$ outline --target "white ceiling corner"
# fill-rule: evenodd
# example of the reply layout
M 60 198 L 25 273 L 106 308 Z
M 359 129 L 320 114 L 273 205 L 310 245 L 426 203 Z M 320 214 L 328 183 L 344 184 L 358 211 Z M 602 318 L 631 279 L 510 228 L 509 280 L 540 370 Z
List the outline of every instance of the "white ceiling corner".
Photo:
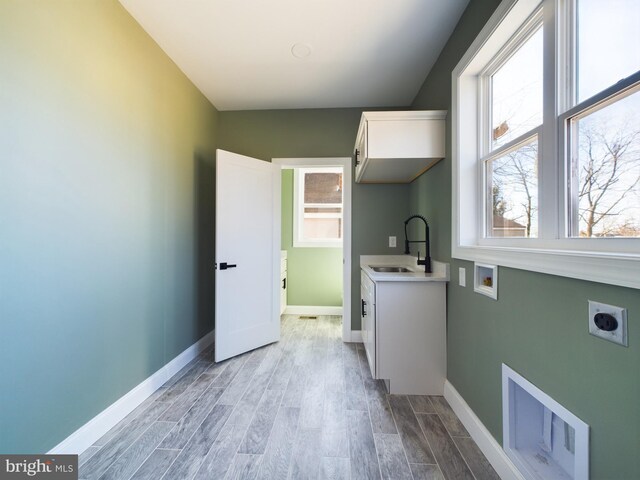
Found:
M 415 96 L 466 7 L 469 0 L 120 0 L 120 2 L 186 75 L 219 110 L 408 106 Z M 311 46 L 311 55 L 301 59 L 292 56 L 291 49 L 296 42 Z

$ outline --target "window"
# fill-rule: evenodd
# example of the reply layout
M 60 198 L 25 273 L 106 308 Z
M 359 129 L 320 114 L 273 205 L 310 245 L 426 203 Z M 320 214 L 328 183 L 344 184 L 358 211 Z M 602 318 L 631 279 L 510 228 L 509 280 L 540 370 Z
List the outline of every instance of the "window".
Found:
M 543 101 L 542 89 L 543 71 L 542 17 L 539 11 L 525 28 L 521 29 L 511 47 L 502 51 L 482 76 L 481 81 L 485 86 L 483 94 L 489 107 L 487 111 L 488 117 L 481 127 L 484 131 L 480 132 L 487 141 L 482 161 L 487 185 L 485 192 L 486 218 L 486 237 L 537 237 L 538 183 L 538 130 L 542 123 Z
M 453 72 L 453 122 L 454 230 L 452 250 L 454 257 L 640 288 L 640 47 L 640 1 L 630 0 L 504 0 Z
M 343 235 L 343 207 L 342 168 L 295 168 L 294 176 L 294 247 L 341 247 Z

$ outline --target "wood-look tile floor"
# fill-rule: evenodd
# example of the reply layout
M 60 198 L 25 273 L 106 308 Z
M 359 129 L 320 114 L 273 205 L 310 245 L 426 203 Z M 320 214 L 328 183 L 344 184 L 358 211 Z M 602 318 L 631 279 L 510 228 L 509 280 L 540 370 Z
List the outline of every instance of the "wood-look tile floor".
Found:
M 80 479 L 132 479 L 174 480 L 212 479 L 411 479 L 492 480 L 498 477 L 443 397 L 387 395 L 383 384 L 372 379 L 362 345 L 341 342 L 341 317 L 323 316 L 313 319 L 282 316 L 282 341 L 217 364 L 212 362 L 212 351 L 204 352 L 80 456 Z

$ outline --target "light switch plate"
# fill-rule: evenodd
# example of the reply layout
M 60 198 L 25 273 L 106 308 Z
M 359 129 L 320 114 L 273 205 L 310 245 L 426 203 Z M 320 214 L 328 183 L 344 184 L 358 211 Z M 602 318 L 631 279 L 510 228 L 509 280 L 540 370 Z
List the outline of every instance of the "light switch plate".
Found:
M 396 236 L 389 236 L 389 247 L 391 248 L 395 248 L 397 244 L 396 240 Z
M 627 331 L 627 312 L 625 308 L 609 305 L 602 303 L 589 300 L 589 332 L 590 334 L 624 346 L 628 346 Z M 618 323 L 617 329 L 613 331 L 605 331 L 598 328 L 595 323 L 594 318 L 597 313 L 606 313 L 615 317 Z
M 459 285 L 462 287 L 466 287 L 466 269 L 464 268 L 459 268 Z

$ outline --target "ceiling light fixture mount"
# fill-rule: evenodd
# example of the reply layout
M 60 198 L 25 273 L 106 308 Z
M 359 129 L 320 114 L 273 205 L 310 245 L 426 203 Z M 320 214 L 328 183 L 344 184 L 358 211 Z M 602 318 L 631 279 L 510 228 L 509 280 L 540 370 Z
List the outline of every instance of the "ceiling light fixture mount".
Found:
M 295 58 L 302 59 L 309 57 L 312 51 L 312 47 L 308 44 L 304 43 L 295 43 L 291 48 L 291 53 Z

